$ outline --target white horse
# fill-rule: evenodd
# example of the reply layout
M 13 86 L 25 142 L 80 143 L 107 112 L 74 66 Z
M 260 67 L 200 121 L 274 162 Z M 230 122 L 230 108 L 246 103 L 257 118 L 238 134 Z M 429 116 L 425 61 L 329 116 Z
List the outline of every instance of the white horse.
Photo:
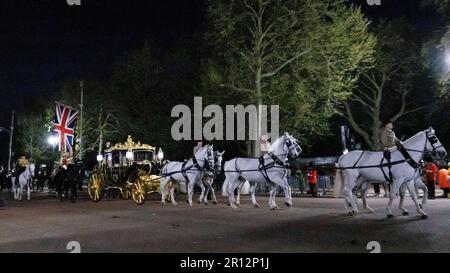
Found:
M 259 158 L 235 158 L 226 162 L 224 168 L 226 178 L 224 184 L 224 189 L 222 194 L 229 197 L 229 204 L 234 210 L 238 210 L 238 205 L 234 192 L 235 189 L 240 187 L 245 181 L 249 181 L 251 185 L 251 191 L 252 202 L 255 207 L 259 207 L 255 197 L 255 193 L 256 183 L 262 183 L 269 182 L 271 188 L 269 200 L 269 205 L 272 210 L 279 209 L 275 201 L 276 189 L 277 185 L 283 188 L 285 193 L 285 203 L 288 207 L 292 207 L 292 199 L 291 188 L 287 181 L 287 164 L 288 156 L 296 158 L 301 154 L 302 150 L 295 138 L 287 133 L 274 142 L 270 148 L 270 152 Z
M 202 182 L 201 181 L 205 171 L 211 170 L 214 166 L 213 145 L 207 145 L 195 153 L 193 158 L 186 162 L 170 162 L 164 166 L 161 173 L 162 177 L 160 181 L 160 189 L 162 197 L 162 203 L 165 204 L 168 182 L 171 181 L 175 183 L 182 181 L 185 182 L 188 190 L 188 202 L 191 207 L 192 205 L 193 192 L 195 183 L 201 186 L 202 190 L 202 194 L 199 199 L 199 203 L 202 201 L 205 190 Z M 170 191 L 171 201 L 173 205 L 177 205 L 174 194 L 174 186 Z
M 203 201 L 203 203 L 207 205 L 208 203 L 208 195 L 211 190 L 212 199 L 214 204 L 218 204 L 217 200 L 213 186 L 212 187 L 215 178 L 217 174 L 219 174 L 222 170 L 222 158 L 225 151 L 221 152 L 217 151 L 214 151 L 214 159 L 215 163 L 214 168 L 214 172 L 210 171 L 205 171 L 204 174 L 203 179 L 201 180 L 204 185 L 206 189 L 205 193 L 202 193 L 203 199 L 202 201 L 200 198 L 198 202 Z
M 22 172 L 18 178 L 13 176 L 12 180 L 14 196 L 15 201 L 16 200 L 22 200 L 22 195 L 23 189 L 26 185 L 27 189 L 27 200 L 30 201 L 30 193 L 32 184 L 32 180 L 35 175 L 35 166 L 32 162 L 31 164 L 27 165 L 26 169 Z M 18 185 L 16 185 L 16 179 L 18 179 Z
M 340 157 L 337 165 L 338 169 L 335 181 L 335 196 L 339 194 L 343 185 L 344 187 L 344 198 L 346 210 L 350 215 L 354 215 L 358 212 L 356 195 L 353 194 L 356 185 L 361 185 L 370 181 L 384 181 L 389 174 L 389 170 L 382 152 L 356 151 L 352 151 Z M 416 211 L 425 219 L 427 215 L 418 203 L 415 188 L 415 181 L 420 178 L 419 169 L 411 166 L 405 159 L 397 147 L 390 148 L 391 156 L 391 164 L 392 182 L 389 203 L 387 209 L 389 218 L 394 217 L 391 208 L 394 199 L 399 191 L 401 186 L 405 185 L 409 191 L 416 206 Z M 404 148 L 408 151 L 415 162 L 419 162 L 425 153 L 433 152 L 444 158 L 447 153 L 445 149 L 436 136 L 434 130 L 431 128 L 420 132 L 403 143 Z

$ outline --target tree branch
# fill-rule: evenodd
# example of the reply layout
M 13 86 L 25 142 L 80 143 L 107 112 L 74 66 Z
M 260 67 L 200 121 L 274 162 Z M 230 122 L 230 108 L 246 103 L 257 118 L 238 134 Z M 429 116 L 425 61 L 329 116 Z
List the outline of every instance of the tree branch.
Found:
M 261 75 L 261 78 L 264 78 L 271 77 L 277 74 L 278 72 L 291 63 L 302 56 L 307 54 L 312 49 L 310 48 L 298 54 L 285 62 L 276 69 L 274 71 Z
M 222 88 L 228 88 L 236 92 L 253 93 L 253 90 L 245 88 L 237 87 L 233 85 L 229 84 L 220 84 L 219 86 Z
M 357 123 L 354 118 L 349 105 L 347 102 L 344 102 L 344 106 L 346 110 L 347 115 L 344 115 L 344 116 L 350 123 L 350 124 L 357 133 L 362 136 L 365 142 L 371 147 L 372 147 L 372 143 L 369 136 L 366 131 L 363 130 Z

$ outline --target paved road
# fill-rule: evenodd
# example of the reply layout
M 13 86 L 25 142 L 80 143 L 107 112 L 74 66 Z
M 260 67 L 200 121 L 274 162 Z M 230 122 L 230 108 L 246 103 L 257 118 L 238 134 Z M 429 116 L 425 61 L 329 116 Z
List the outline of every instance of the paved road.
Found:
M 20 202 L 8 200 L 8 205 L 0 209 L 0 252 L 69 252 L 66 248 L 68 241 L 78 241 L 81 245 L 81 252 L 281 252 L 367 252 L 366 246 L 369 241 L 380 241 L 382 252 L 450 252 L 450 199 L 442 199 L 430 200 L 426 208 L 431 218 L 424 220 L 419 219 L 413 210 L 412 203 L 408 200 L 407 207 L 412 212 L 412 216 L 404 217 L 397 210 L 395 219 L 387 219 L 384 210 L 387 198 L 370 198 L 369 202 L 378 211 L 374 214 L 363 213 L 355 217 L 343 216 L 343 200 L 327 198 L 294 198 L 294 208 L 283 208 L 275 212 L 268 210 L 267 197 L 258 197 L 263 208 L 253 209 L 247 196 L 243 197 L 241 212 L 233 212 L 221 197 L 219 205 L 197 205 L 191 208 L 184 203 L 176 207 L 169 205 L 161 206 L 158 195 L 150 195 L 150 201 L 141 206 L 135 205 L 132 201 L 107 199 L 93 204 L 84 193 L 78 203 L 61 202 L 52 197 L 44 196 L 35 197 L 31 202 L 24 201 Z M 283 204 L 283 198 L 277 198 L 279 205 Z

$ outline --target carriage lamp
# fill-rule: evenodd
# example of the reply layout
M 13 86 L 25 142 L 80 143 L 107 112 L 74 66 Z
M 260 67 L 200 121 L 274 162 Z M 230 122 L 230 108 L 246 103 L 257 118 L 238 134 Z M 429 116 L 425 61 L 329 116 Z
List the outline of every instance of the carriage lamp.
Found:
M 161 148 L 159 148 L 157 155 L 157 159 L 160 161 L 162 161 L 164 157 L 164 154 Z
M 348 149 L 345 149 L 343 152 L 344 155 L 348 153 L 349 152 Z
M 102 154 L 98 154 L 97 157 L 97 161 L 99 162 L 103 161 L 103 155 Z
M 133 160 L 134 156 L 133 157 L 133 152 L 131 151 L 127 151 L 126 154 L 126 158 L 129 160 Z

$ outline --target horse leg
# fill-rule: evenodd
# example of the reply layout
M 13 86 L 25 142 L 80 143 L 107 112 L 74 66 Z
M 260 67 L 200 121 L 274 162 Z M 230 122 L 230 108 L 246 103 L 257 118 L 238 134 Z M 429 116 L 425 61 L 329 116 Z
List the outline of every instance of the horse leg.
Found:
M 19 201 L 22 201 L 23 185 L 21 184 L 20 184 L 19 189 Z
M 428 217 L 428 216 L 420 205 L 417 199 L 417 196 L 415 191 L 416 189 L 415 181 L 412 181 L 408 182 L 406 186 L 407 186 L 409 193 L 410 191 L 411 197 L 416 207 L 417 214 L 418 213 L 421 217 L 423 219 L 427 219 Z
M 236 211 L 240 209 L 239 208 L 236 204 L 236 198 L 234 194 L 234 189 L 235 191 L 236 185 L 234 184 L 238 184 L 237 179 L 238 178 L 234 178 L 234 180 L 231 176 L 227 175 L 226 176 L 225 183 L 227 183 L 227 192 L 229 200 L 229 204 L 232 209 Z
M 355 178 L 355 175 L 351 175 L 349 174 L 345 176 L 344 185 L 344 196 L 345 204 L 348 214 L 352 216 L 358 213 L 357 203 L 355 201 L 353 194 L 353 189 L 354 189 L 357 178 Z
M 387 209 L 388 212 L 387 217 L 389 218 L 393 218 L 392 208 L 392 204 L 396 196 L 399 191 L 400 187 L 403 183 L 402 182 L 404 181 L 394 180 L 393 184 L 392 184 L 390 193 L 389 197 L 389 201 Z
M 194 188 L 197 178 L 196 176 L 192 176 L 191 174 L 191 177 L 187 176 L 189 177 L 188 190 L 188 200 L 189 206 L 191 206 L 192 208 L 193 204 L 192 200 L 193 198 L 193 194 Z
M 256 184 L 255 182 L 251 182 L 250 191 L 252 202 L 255 208 L 260 208 L 260 204 L 257 202 L 255 194 L 256 190 Z
M 233 195 L 237 187 L 237 191 L 236 204 L 239 208 L 240 204 L 240 194 L 242 193 L 240 193 L 243 186 L 246 181 L 247 180 L 240 180 L 240 181 L 237 185 L 233 190 Z
M 160 189 L 161 199 L 161 203 L 164 205 L 166 201 L 166 196 L 167 188 L 166 190 L 167 184 L 167 180 L 170 178 L 166 177 L 162 177 L 160 180 Z
M 279 208 L 276 203 L 275 200 L 277 186 L 278 185 L 275 184 L 271 185 L 271 189 L 269 193 L 269 205 L 271 210 L 278 210 Z
M 422 203 L 420 206 L 422 207 L 427 203 L 428 193 L 428 189 L 426 185 L 424 184 L 420 178 L 417 178 L 415 181 L 415 188 L 420 189 L 422 189 L 423 192 Z
M 290 186 L 286 179 L 285 179 L 283 188 L 285 193 L 285 204 L 287 207 L 291 207 L 293 206 L 292 197 L 292 191 Z
M 202 180 L 203 179 L 198 179 L 200 180 L 196 183 L 200 186 L 201 190 L 201 194 L 197 202 L 199 205 L 202 202 L 206 192 L 206 189 L 204 184 Z
M 30 187 L 32 184 L 32 180 L 29 180 L 27 184 L 27 200 L 30 201 L 30 194 L 31 190 L 30 188 L 32 187 Z
M 367 202 L 367 193 L 369 189 L 370 183 L 366 182 L 368 183 L 363 183 L 361 186 L 361 196 L 363 203 L 363 208 L 367 210 L 369 213 L 373 213 L 376 211 L 373 208 L 369 207 L 368 203 Z
M 205 192 L 202 199 L 199 200 L 204 203 L 206 205 L 208 205 L 208 201 L 209 187 L 209 181 L 211 178 L 207 177 L 209 178 L 204 178 L 204 180 L 202 180 L 202 183 L 205 188 Z
M 172 205 L 177 206 L 178 204 L 175 199 L 175 185 L 172 185 L 174 186 L 170 189 L 170 193 L 171 201 Z
M 215 189 L 214 191 L 213 185 L 214 179 L 211 179 L 209 182 L 209 189 L 211 192 L 212 199 L 214 204 L 216 205 L 218 204 L 217 199 L 215 193 Z
M 402 215 L 406 216 L 410 214 L 409 213 L 408 211 L 404 206 L 404 201 L 406 190 L 406 183 L 405 183 L 400 187 L 399 192 L 400 201 L 399 204 L 399 210 L 403 211 L 402 212 Z

